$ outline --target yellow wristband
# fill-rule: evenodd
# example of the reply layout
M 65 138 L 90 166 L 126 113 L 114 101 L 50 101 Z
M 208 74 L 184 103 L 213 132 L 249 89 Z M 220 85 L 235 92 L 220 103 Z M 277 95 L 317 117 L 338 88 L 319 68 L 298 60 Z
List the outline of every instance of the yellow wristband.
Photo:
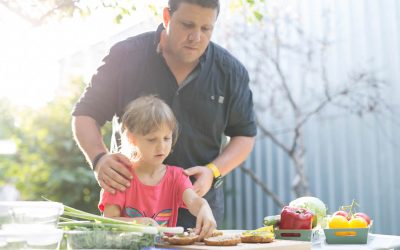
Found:
M 215 164 L 211 163 L 210 163 L 206 165 L 206 167 L 212 170 L 214 177 L 215 178 L 219 177 L 220 175 L 221 177 L 221 174 L 219 170 Z

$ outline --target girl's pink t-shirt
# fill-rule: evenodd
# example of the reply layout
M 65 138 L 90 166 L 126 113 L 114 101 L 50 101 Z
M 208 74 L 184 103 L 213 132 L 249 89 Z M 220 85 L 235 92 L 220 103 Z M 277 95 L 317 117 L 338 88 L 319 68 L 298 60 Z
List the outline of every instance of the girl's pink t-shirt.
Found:
M 106 205 L 118 205 L 121 209 L 121 217 L 150 217 L 157 221 L 160 226 L 176 227 L 178 215 L 178 209 L 181 207 L 185 207 L 183 201 L 183 192 L 189 188 L 193 188 L 192 184 L 188 176 L 185 175 L 182 168 L 174 166 L 167 166 L 166 173 L 160 182 L 155 186 L 149 186 L 141 183 L 136 174 L 132 171 L 133 178 L 130 187 L 124 192 L 118 191 L 114 194 L 102 190 L 100 201 L 98 206 L 100 211 L 103 212 Z

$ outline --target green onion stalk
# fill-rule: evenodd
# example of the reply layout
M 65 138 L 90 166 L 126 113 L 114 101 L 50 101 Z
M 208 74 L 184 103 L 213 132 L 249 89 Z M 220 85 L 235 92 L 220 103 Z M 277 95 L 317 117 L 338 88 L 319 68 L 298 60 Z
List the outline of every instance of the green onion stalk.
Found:
M 134 222 L 130 222 L 118 220 L 97 215 L 89 213 L 64 205 L 64 212 L 60 219 L 62 221 L 57 224 L 65 230 L 77 229 L 96 230 L 134 232 L 138 232 L 150 234 L 166 233 L 170 233 L 175 234 L 183 233 L 184 229 L 181 227 L 171 227 L 151 226 L 140 224 Z

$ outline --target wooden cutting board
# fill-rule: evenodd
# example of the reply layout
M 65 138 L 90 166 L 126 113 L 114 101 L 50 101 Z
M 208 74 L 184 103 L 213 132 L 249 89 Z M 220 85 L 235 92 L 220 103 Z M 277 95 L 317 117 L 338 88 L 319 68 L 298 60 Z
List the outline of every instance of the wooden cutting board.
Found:
M 311 250 L 311 242 L 296 241 L 282 240 L 274 240 L 274 242 L 269 243 L 259 244 L 241 243 L 236 246 L 224 247 L 211 246 L 207 246 L 203 243 L 197 242 L 195 244 L 186 246 L 181 246 L 165 244 L 157 244 L 156 247 L 166 248 L 170 248 L 186 250 L 223 250 L 227 249 L 232 250 L 257 250 L 261 249 L 274 250 L 285 250 L 283 249 L 292 250 Z

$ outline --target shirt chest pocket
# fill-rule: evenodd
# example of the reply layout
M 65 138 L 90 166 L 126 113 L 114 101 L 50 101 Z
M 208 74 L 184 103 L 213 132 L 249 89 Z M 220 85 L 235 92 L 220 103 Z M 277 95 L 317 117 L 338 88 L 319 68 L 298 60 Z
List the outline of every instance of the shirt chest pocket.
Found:
M 211 133 L 222 133 L 225 127 L 225 119 L 226 121 L 225 112 L 225 103 L 227 100 L 223 94 L 207 92 L 200 92 L 192 102 L 193 103 L 192 107 L 188 111 L 190 115 L 191 126 L 206 134 Z

